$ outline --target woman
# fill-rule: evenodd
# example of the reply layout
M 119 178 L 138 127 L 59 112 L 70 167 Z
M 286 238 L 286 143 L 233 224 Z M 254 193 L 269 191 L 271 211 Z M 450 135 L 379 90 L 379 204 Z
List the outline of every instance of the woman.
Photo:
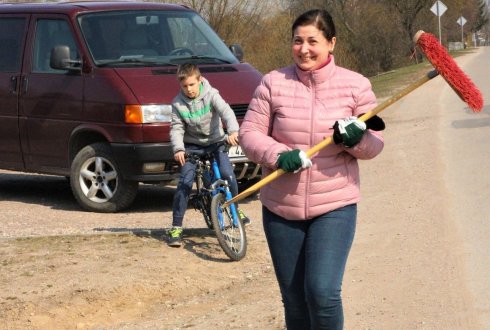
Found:
M 263 205 L 263 224 L 285 310 L 286 325 L 288 329 L 343 329 L 343 314 L 341 296 L 341 287 L 344 270 L 355 232 L 357 207 L 360 198 L 359 171 L 357 159 L 371 159 L 380 153 L 384 144 L 380 133 L 376 131 L 384 129 L 384 124 L 380 117 L 374 117 L 366 123 L 356 120 L 360 115 L 369 111 L 377 105 L 369 80 L 359 74 L 337 66 L 332 55 L 336 42 L 334 22 L 326 10 L 311 10 L 297 17 L 292 26 L 292 51 L 294 65 L 267 73 L 257 88 L 240 129 L 240 143 L 248 158 L 262 165 L 264 176 L 279 168 L 289 172 L 262 188 L 260 198 Z M 303 151 L 309 149 L 327 136 L 333 135 L 335 143 L 321 150 L 309 160 Z

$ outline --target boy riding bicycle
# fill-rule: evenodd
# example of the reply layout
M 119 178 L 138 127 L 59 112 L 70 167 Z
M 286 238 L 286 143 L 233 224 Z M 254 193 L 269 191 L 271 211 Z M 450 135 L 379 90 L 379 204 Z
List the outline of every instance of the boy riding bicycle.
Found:
M 182 91 L 174 99 L 172 105 L 172 119 L 170 135 L 175 160 L 182 166 L 178 184 L 173 203 L 173 214 L 172 227 L 169 232 L 169 246 L 180 247 L 182 243 L 183 227 L 182 229 L 183 220 L 194 181 L 196 165 L 192 162 L 186 162 L 185 155 L 185 150 L 196 150 L 215 151 L 215 155 L 223 179 L 227 180 L 230 186 L 230 190 L 233 196 L 238 195 L 238 186 L 235 175 L 224 145 L 218 146 L 218 142 L 225 140 L 232 146 L 238 145 L 238 132 L 239 126 L 234 112 L 218 93 L 200 73 L 199 69 L 196 65 L 188 63 L 179 66 L 176 74 Z M 246 226 L 251 221 L 242 211 L 238 210 L 239 217 Z M 227 127 L 228 135 L 225 134 L 222 125 L 222 119 Z

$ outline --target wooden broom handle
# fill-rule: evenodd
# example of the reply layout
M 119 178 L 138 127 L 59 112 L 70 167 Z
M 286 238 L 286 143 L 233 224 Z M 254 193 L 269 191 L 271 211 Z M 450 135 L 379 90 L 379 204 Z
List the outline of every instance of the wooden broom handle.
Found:
M 412 84 L 408 86 L 400 92 L 387 100 L 370 111 L 362 115 L 359 119 L 364 122 L 371 118 L 391 105 L 403 97 L 422 85 L 438 75 L 438 71 L 433 70 Z M 224 208 L 228 207 L 229 205 L 249 196 L 262 187 L 276 179 L 286 172 L 282 169 L 277 169 L 262 179 L 258 182 L 226 202 L 221 206 Z M 333 142 L 332 136 L 331 135 L 305 152 L 310 159 L 315 154 Z

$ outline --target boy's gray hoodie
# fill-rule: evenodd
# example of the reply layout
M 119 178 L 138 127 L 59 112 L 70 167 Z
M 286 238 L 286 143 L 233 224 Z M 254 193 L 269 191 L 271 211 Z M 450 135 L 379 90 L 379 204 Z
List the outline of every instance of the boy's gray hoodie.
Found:
M 187 143 L 205 146 L 225 140 L 225 135 L 223 128 L 221 119 L 226 126 L 228 133 L 238 132 L 239 126 L 235 115 L 232 109 L 223 99 L 220 95 L 218 90 L 212 87 L 206 79 L 202 77 L 199 96 L 194 99 L 189 98 L 181 91 L 174 99 L 172 103 L 172 118 L 170 135 L 172 147 L 174 153 L 185 150 L 184 143 Z

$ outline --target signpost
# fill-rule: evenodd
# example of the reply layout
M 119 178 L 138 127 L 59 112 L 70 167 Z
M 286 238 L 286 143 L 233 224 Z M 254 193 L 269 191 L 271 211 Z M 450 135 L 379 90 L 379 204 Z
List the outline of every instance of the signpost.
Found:
M 442 2 L 438 0 L 434 4 L 431 8 L 430 10 L 437 16 L 438 16 L 439 37 L 439 39 L 441 44 L 442 44 L 441 31 L 441 23 L 440 18 L 444 13 L 447 9 L 447 5 L 446 7 Z
M 465 45 L 463 32 L 463 28 L 464 24 L 468 21 L 462 16 L 460 16 L 457 21 L 457 22 L 461 27 L 461 34 L 463 46 L 464 49 L 465 47 Z

